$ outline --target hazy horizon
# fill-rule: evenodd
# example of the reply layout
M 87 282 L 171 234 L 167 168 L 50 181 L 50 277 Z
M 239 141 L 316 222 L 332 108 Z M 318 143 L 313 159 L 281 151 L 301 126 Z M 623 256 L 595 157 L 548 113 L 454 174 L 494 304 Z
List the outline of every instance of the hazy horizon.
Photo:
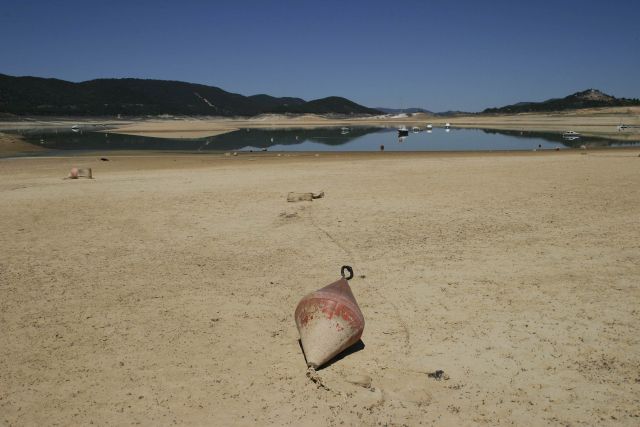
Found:
M 457 110 L 474 111 L 526 101 L 542 101 L 594 87 L 616 97 L 640 98 L 637 71 L 640 67 L 640 31 L 635 23 L 640 4 L 624 0 L 609 4 L 592 1 L 535 2 L 530 4 L 458 2 L 454 5 L 435 2 L 365 2 L 344 4 L 332 1 L 319 4 L 246 2 L 242 5 L 211 5 L 203 1 L 177 5 L 160 5 L 146 1 L 130 4 L 116 0 L 108 4 L 72 1 L 60 6 L 36 0 L 6 7 L 0 19 L 0 36 L 6 41 L 0 56 L 0 74 L 45 77 L 77 82 L 99 78 L 144 78 L 183 81 L 213 86 L 244 95 L 298 96 L 307 100 L 339 95 L 370 107 L 404 108 L 417 107 L 435 111 Z

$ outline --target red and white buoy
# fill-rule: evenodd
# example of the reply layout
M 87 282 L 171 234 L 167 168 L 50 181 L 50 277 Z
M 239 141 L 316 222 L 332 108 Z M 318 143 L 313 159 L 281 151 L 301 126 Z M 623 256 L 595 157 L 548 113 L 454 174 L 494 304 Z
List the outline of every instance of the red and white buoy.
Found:
M 302 298 L 295 311 L 295 318 L 302 346 L 308 366 L 315 369 L 326 363 L 341 352 L 357 342 L 361 338 L 364 327 L 364 318 L 348 283 L 353 276 L 353 269 L 348 266 L 343 266 L 341 272 L 343 277 L 337 281 Z M 345 277 L 345 270 L 349 271 L 349 277 Z

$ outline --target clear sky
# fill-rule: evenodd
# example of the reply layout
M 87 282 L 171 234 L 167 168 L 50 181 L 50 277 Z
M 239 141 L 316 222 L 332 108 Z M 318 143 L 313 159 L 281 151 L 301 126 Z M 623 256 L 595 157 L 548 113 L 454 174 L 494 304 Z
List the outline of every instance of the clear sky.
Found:
M 276 96 L 298 96 L 308 100 L 337 94 L 371 107 L 422 107 L 437 111 L 453 109 L 471 111 L 522 101 L 542 100 L 593 87 L 616 96 L 640 98 L 640 0 L 390 1 L 306 0 L 286 1 L 103 1 L 0 0 L 0 74 L 30 75 L 80 81 L 103 77 L 133 77 L 178 80 L 207 84 L 246 95 L 265 93 Z

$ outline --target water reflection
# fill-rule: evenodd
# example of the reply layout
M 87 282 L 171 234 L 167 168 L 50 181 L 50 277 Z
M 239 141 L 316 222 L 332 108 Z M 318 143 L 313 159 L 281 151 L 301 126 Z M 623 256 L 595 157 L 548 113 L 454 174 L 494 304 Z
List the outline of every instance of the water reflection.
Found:
M 201 153 L 211 151 L 377 151 L 383 149 L 389 151 L 478 151 L 550 149 L 576 147 L 586 144 L 592 146 L 625 145 L 624 141 L 582 136 L 575 139 L 565 139 L 561 133 L 483 129 L 436 128 L 399 135 L 398 128 L 363 127 L 264 129 L 244 129 L 213 137 L 194 139 L 171 139 L 112 134 L 93 128 L 81 128 L 77 131 L 54 129 L 33 129 L 21 132 L 27 141 L 53 151 L 93 151 L 138 150 L 173 151 Z
M 515 138 L 532 139 L 542 139 L 549 142 L 558 143 L 568 148 L 577 148 L 583 145 L 604 147 L 609 146 L 628 146 L 639 145 L 640 141 L 630 141 L 618 140 L 602 137 L 579 135 L 566 135 L 562 133 L 545 131 L 518 131 L 487 129 L 482 129 L 483 132 L 493 135 L 507 135 Z

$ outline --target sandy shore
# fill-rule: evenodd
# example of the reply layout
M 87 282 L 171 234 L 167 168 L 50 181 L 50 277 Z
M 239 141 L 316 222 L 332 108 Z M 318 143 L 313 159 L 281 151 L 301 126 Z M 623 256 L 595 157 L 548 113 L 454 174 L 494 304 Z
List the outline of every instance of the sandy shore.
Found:
M 9 156 L 21 153 L 32 153 L 42 151 L 42 148 L 36 145 L 29 143 L 25 141 L 20 137 L 16 135 L 8 134 L 0 132 L 0 157 Z
M 297 155 L 111 157 L 109 163 L 93 158 L 0 159 L 0 343 L 0 425 L 170 424 L 223 425 L 359 425 L 390 424 L 637 425 L 640 421 L 640 266 L 640 150 L 502 154 L 408 154 L 396 153 Z M 364 348 L 319 371 L 327 390 L 308 381 L 292 314 L 301 296 L 336 279 L 344 263 L 353 265 L 357 276 L 351 283 L 365 316 Z M 327 197 L 312 202 L 286 203 L 287 192 L 323 190 Z M 95 180 L 63 180 L 70 166 L 93 167 Z M 371 377 L 370 389 L 349 383 L 353 375 Z M 426 374 L 442 368 L 450 379 L 437 382 Z
M 592 136 L 627 141 L 640 141 L 640 107 L 615 107 L 613 108 L 589 109 L 578 110 L 561 113 L 536 114 L 532 113 L 512 115 L 480 116 L 467 116 L 451 117 L 446 120 L 456 127 L 489 128 L 504 130 L 554 132 L 561 133 L 567 130 L 574 130 L 586 136 Z M 620 131 L 616 127 L 621 124 L 629 125 L 634 127 Z

